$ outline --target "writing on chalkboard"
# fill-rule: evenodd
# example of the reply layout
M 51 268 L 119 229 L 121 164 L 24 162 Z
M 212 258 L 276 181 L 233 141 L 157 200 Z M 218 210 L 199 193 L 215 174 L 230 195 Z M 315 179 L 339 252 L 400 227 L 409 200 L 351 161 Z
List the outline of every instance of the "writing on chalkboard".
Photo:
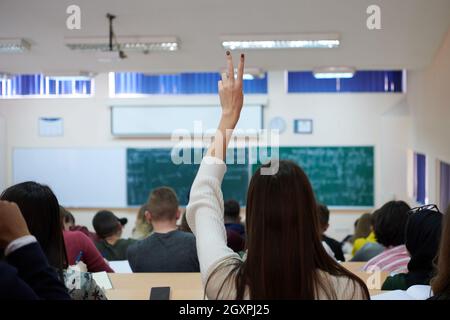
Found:
M 349 206 L 370 207 L 374 205 L 374 151 L 373 147 L 279 147 L 279 159 L 295 161 L 305 171 L 313 187 L 317 200 L 330 206 Z M 253 172 L 257 170 L 258 165 L 253 165 Z
M 185 206 L 188 202 L 189 193 L 200 164 L 192 163 L 183 163 L 177 164 L 172 161 L 172 154 L 173 150 L 168 148 L 155 148 L 153 149 L 127 149 L 127 193 L 128 205 L 132 206 L 145 204 L 152 189 L 162 186 L 167 186 L 173 188 L 177 194 L 180 204 Z M 224 199 L 235 199 L 241 203 L 241 205 L 245 205 L 249 174 L 249 168 L 247 163 L 241 164 L 236 161 L 233 164 L 229 165 L 222 184 Z M 185 149 L 180 152 L 190 152 L 193 160 L 195 154 L 200 154 L 204 151 L 200 149 Z M 237 155 L 241 152 L 237 151 L 233 154 Z

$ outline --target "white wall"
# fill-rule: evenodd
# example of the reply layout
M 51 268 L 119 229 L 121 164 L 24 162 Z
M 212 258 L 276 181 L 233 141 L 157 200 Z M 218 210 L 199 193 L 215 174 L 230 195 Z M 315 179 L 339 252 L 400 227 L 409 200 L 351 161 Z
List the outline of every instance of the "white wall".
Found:
M 411 138 L 411 146 L 416 151 L 427 154 L 427 186 L 429 203 L 438 203 L 438 198 L 439 190 L 437 184 L 437 168 L 436 164 L 437 160 L 450 162 L 450 92 L 449 88 L 450 78 L 450 30 L 446 36 L 440 49 L 437 53 L 432 64 L 423 71 L 419 71 L 411 72 L 408 81 L 408 89 L 407 100 L 410 107 L 412 115 Z

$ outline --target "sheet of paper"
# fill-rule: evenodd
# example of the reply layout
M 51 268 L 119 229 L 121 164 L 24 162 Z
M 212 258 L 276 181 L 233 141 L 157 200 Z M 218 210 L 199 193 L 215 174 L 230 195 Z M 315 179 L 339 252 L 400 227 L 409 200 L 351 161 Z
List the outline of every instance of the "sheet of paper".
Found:
M 409 295 L 406 291 L 400 290 L 395 290 L 391 291 L 372 296 L 371 295 L 371 300 L 415 300 L 414 298 Z
M 112 284 L 107 273 L 103 271 L 103 272 L 92 273 L 93 279 L 96 281 L 97 285 L 103 289 L 107 290 L 113 288 Z
M 118 261 L 109 261 L 109 264 L 111 268 L 116 272 L 114 273 L 132 273 L 132 270 L 128 261 L 129 260 L 122 260 Z
M 425 300 L 429 298 L 433 295 L 432 293 L 431 286 L 427 285 L 415 285 L 413 286 L 412 286 L 406 290 L 407 294 L 417 300 Z

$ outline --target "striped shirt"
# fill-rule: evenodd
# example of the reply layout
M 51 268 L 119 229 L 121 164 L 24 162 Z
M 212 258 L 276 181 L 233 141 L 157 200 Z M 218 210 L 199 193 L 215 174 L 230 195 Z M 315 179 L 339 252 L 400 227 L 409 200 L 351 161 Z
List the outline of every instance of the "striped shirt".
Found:
M 407 266 L 410 260 L 410 256 L 407 250 L 405 245 L 398 245 L 400 246 L 393 247 L 384 251 L 380 254 L 369 260 L 363 268 L 364 271 L 373 270 L 373 268 L 377 268 L 381 271 L 385 271 L 389 272 L 393 274 L 402 273 L 407 273 L 408 271 Z

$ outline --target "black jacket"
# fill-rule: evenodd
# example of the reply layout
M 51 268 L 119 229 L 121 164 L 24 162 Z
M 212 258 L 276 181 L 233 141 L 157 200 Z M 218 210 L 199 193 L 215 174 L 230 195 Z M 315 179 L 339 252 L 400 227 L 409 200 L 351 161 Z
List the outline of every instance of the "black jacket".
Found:
M 0 260 L 0 299 L 31 300 L 43 299 L 56 300 L 69 300 L 70 298 L 64 285 L 59 279 L 53 268 L 49 265 L 45 256 L 38 243 L 32 243 L 21 248 L 13 252 L 6 257 L 6 262 Z

